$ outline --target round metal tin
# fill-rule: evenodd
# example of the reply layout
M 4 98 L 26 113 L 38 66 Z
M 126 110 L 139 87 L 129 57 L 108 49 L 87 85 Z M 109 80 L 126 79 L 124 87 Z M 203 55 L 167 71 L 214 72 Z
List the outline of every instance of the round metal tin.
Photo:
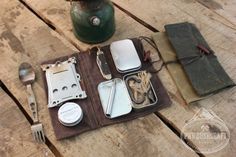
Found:
M 81 121 L 83 117 L 83 113 L 81 108 L 78 104 L 71 102 L 67 102 L 69 103 L 66 103 L 59 108 L 58 113 L 58 119 L 62 125 L 63 124 L 65 126 L 73 126 L 77 125 Z

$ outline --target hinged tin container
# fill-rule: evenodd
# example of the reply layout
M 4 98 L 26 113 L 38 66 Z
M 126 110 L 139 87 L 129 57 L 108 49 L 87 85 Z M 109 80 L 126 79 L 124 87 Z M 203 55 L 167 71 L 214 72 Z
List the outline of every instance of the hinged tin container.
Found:
M 123 79 L 128 90 L 128 92 L 132 102 L 132 107 L 134 110 L 138 110 L 143 109 L 147 107 L 150 107 L 156 104 L 157 104 L 158 100 L 158 98 L 154 89 L 151 80 L 150 83 L 150 89 L 153 95 L 154 101 L 151 102 L 151 100 L 149 104 L 144 105 L 138 104 L 134 102 L 131 95 L 132 95 L 131 91 L 132 92 L 129 88 L 129 86 L 127 82 L 127 78 L 131 76 L 135 76 L 139 74 L 138 73 L 142 72 L 141 71 L 137 71 L 139 72 L 130 73 L 124 76 Z
M 123 40 L 117 41 L 111 43 L 110 47 L 110 51 L 115 65 L 118 72 L 123 73 L 131 72 L 137 70 L 141 68 L 142 64 L 139 57 L 135 47 L 132 41 L 133 40 L 127 39 Z

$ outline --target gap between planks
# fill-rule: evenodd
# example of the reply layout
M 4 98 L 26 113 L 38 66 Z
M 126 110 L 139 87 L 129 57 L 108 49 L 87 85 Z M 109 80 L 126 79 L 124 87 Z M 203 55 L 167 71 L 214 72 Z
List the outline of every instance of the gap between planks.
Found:
M 191 149 L 196 150 L 198 151 L 194 152 L 200 157 L 205 157 L 205 155 L 201 153 L 198 152 L 200 152 L 196 145 L 194 145 L 194 144 L 191 140 L 185 139 L 183 140 L 181 137 L 181 131 L 177 129 L 173 126 L 174 125 L 170 123 L 167 119 L 157 112 L 153 113 L 170 129 L 174 134 L 175 132 L 175 135 L 179 137 L 181 141 L 190 147 Z
M 63 31 L 58 28 L 48 19 L 42 15 L 38 12 L 34 10 L 31 6 L 22 0 L 17 0 L 22 4 L 37 17 L 43 22 L 47 25 L 53 30 L 59 34 L 69 42 L 80 51 L 82 50 L 76 43 L 67 37 L 66 36 L 63 32 Z
M 67 37 L 65 35 L 55 24 L 45 17 L 38 12 L 33 9 L 30 5 L 22 0 L 17 0 L 21 3 L 30 11 L 37 17 L 42 21 L 49 27 L 53 30 L 59 34 L 68 41 L 75 47 L 80 51 L 81 51 L 81 48 L 73 41 Z M 148 29 L 153 32 L 159 32 L 159 30 L 154 27 L 136 16 L 127 10 L 123 8 L 114 2 L 112 2 L 116 8 L 117 8 L 136 21 Z M 181 141 L 182 141 L 191 148 L 195 148 L 196 150 L 196 147 L 192 142 L 188 140 L 184 140 L 184 141 L 180 138 L 181 134 L 182 133 L 178 130 L 168 122 L 169 121 L 160 115 L 161 114 L 155 113 L 156 116 L 174 133 L 179 137 Z M 20 109 L 25 116 L 31 125 L 33 122 L 31 118 L 19 102 L 14 96 L 0 80 L 0 84 L 5 92 L 10 96 Z M 57 149 L 50 141 L 46 136 L 46 144 L 51 151 L 52 151 L 54 155 L 58 157 L 62 157 L 61 153 L 57 150 Z M 205 157 L 203 154 L 195 152 L 199 157 Z
M 196 2 L 200 4 L 213 12 L 219 16 L 227 21 L 234 26 L 236 26 L 236 25 L 227 18 L 223 16 L 214 10 L 212 9 L 201 0 L 196 0 Z M 235 30 L 235 28 L 231 26 L 226 25 L 227 24 L 221 23 L 231 28 Z
M 33 124 L 33 120 L 20 103 L 8 89 L 4 83 L 0 80 L 0 86 L 7 95 L 12 99 L 19 109 L 23 114 L 27 120 L 30 124 L 31 125 Z M 51 142 L 47 137 L 45 134 L 45 138 L 46 142 L 45 143 L 46 145 L 56 157 L 63 157 L 62 155 L 57 149 Z
M 159 32 L 159 30 L 158 30 L 154 27 L 144 21 L 133 14 L 127 10 L 123 8 L 114 2 L 111 3 L 115 4 L 113 5 L 123 12 L 129 16 L 142 25 L 150 30 L 154 32 Z

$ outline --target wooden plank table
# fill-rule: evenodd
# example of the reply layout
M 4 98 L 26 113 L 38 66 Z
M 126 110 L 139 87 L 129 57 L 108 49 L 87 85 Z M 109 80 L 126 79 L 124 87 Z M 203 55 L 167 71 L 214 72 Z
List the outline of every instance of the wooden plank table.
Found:
M 9 156 L 28 157 L 32 156 L 37 157 L 47 156 L 50 157 L 54 157 L 54 155 L 49 148 L 45 145 L 37 144 L 33 139 L 31 134 L 30 125 L 24 115 L 20 110 L 15 103 L 0 86 L 0 116 L 1 114 L 0 123 L 0 146 L 1 146 L 0 150 L 0 154 L 2 157 Z
M 72 28 L 69 14 L 70 4 L 62 0 L 2 0 L 0 14 L 0 57 L 1 61 L 0 66 L 0 79 L 12 95 L 11 98 L 1 89 L 0 92 L 1 101 L 0 105 L 1 109 L 0 120 L 0 130 L 2 139 L 0 143 L 1 148 L 0 156 L 20 156 L 13 153 L 23 153 L 23 151 L 18 152 L 14 149 L 21 149 L 25 150 L 25 156 L 76 156 L 158 156 L 162 157 L 183 156 L 226 156 L 233 157 L 235 153 L 236 139 L 235 123 L 236 119 L 235 113 L 236 109 L 236 88 L 225 91 L 193 105 L 186 105 L 167 70 L 164 68 L 159 75 L 168 92 L 173 102 L 171 106 L 148 116 L 124 123 L 107 127 L 86 133 L 75 137 L 60 141 L 56 140 L 50 121 L 47 106 L 47 99 L 44 92 L 40 62 L 60 56 L 72 54 L 75 51 L 85 50 L 92 46 L 76 40 L 72 32 Z M 236 66 L 235 62 L 236 56 L 236 32 L 235 13 L 234 9 L 236 5 L 234 1 L 215 0 L 214 3 L 209 1 L 195 0 L 188 1 L 184 0 L 151 0 L 147 1 L 137 0 L 112 0 L 115 4 L 116 18 L 116 23 L 117 27 L 114 36 L 102 45 L 108 44 L 113 41 L 142 35 L 149 36 L 155 31 L 163 31 L 165 24 L 185 21 L 189 21 L 195 23 L 206 38 L 212 48 L 216 51 L 220 61 L 225 69 L 236 83 Z M 225 149 L 213 154 L 202 154 L 196 153 L 182 143 L 179 136 L 183 127 L 194 115 L 201 107 L 213 110 L 227 125 L 231 133 L 231 138 L 229 143 Z M 45 131 L 48 141 L 46 144 L 40 145 L 34 144 L 30 136 L 30 125 L 23 116 L 17 108 L 16 103 L 11 100 L 14 96 L 15 99 L 25 112 L 30 115 L 30 111 L 28 107 L 25 88 L 20 82 L 18 78 L 18 67 L 20 62 L 29 62 L 34 66 L 37 76 L 37 81 L 33 86 L 39 106 L 39 117 L 44 126 Z M 14 127 L 18 127 L 20 133 L 11 135 L 18 140 L 10 140 L 8 131 L 13 133 Z M 20 115 L 16 122 L 11 117 L 11 111 Z M 22 132 L 27 132 L 24 136 L 18 135 Z M 31 149 L 23 147 L 28 144 Z M 193 145 L 198 147 L 198 145 L 189 141 Z M 2 124 L 9 124 L 4 128 Z M 7 145 L 3 141 L 7 139 Z M 4 122 L 7 120 L 11 121 L 8 123 Z M 20 127 L 25 128 L 21 131 Z M 9 150 L 13 150 L 11 154 Z

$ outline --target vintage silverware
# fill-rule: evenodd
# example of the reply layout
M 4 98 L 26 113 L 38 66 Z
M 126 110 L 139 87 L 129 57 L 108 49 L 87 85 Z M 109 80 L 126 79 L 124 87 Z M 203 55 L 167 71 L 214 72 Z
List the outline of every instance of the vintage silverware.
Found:
M 34 139 L 38 142 L 45 142 L 45 138 L 43 130 L 43 127 L 41 123 L 39 123 L 38 117 L 38 113 L 37 104 L 35 98 L 35 96 L 32 89 L 32 84 L 35 80 L 35 73 L 32 67 L 29 63 L 22 63 L 19 68 L 19 77 L 22 83 L 26 86 L 27 90 L 27 94 L 29 106 L 31 110 L 33 118 L 33 124 L 31 127 L 32 132 Z

